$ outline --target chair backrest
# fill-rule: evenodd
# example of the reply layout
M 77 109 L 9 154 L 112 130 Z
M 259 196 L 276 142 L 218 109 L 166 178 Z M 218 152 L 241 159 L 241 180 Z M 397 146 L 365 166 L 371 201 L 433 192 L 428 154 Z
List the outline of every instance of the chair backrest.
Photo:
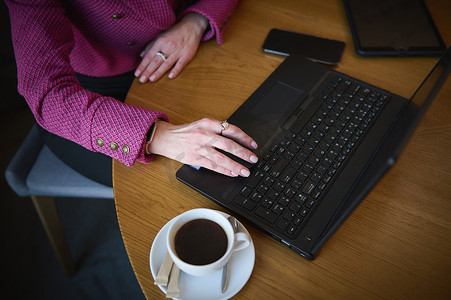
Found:
M 64 197 L 93 198 L 99 198 L 114 199 L 113 188 L 94 181 L 80 174 L 68 166 L 52 153 L 45 144 L 35 125 L 32 129 L 16 154 L 11 161 L 5 172 L 6 179 L 11 188 L 20 196 L 41 196 Z
M 26 184 L 26 180 L 28 175 L 44 145 L 44 139 L 40 136 L 36 125 L 34 125 L 21 146 L 10 162 L 5 172 L 5 176 L 6 180 L 15 193 L 21 197 L 30 196 L 30 191 Z

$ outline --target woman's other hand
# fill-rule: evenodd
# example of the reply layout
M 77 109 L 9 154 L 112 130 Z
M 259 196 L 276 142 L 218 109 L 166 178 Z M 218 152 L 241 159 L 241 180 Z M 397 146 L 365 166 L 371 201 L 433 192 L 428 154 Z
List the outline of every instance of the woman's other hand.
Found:
M 216 149 L 219 149 L 232 154 L 250 163 L 256 163 L 259 159 L 248 149 L 257 149 L 257 143 L 239 128 L 231 124 L 227 128 L 223 130 L 221 122 L 205 118 L 190 124 L 175 125 L 162 121 L 157 121 L 154 137 L 149 146 L 149 152 L 165 156 L 183 163 L 206 168 L 222 174 L 234 177 L 239 176 L 248 177 L 250 173 L 249 169 L 231 159 Z
M 142 60 L 135 72 L 135 76 L 143 83 L 149 81 L 154 82 L 158 80 L 170 69 L 169 78 L 175 78 L 181 71 L 191 60 L 195 55 L 203 35 L 208 25 L 208 21 L 203 15 L 192 12 L 185 15 L 179 22 L 175 24 L 168 30 L 159 35 L 156 39 L 149 43 L 141 54 Z

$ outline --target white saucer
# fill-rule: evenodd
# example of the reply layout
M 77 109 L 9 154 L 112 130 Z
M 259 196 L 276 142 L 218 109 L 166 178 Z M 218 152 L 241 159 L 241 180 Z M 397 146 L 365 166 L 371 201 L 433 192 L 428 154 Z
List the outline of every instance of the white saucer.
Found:
M 222 269 L 215 272 L 210 275 L 204 276 L 196 276 L 188 275 L 181 270 L 179 280 L 180 299 L 187 300 L 212 300 L 229 299 L 239 292 L 247 282 L 253 270 L 255 259 L 255 251 L 252 239 L 250 246 L 240 251 L 235 252 L 232 256 L 229 262 L 230 272 L 229 282 L 225 293 L 222 293 L 221 288 Z M 166 251 L 166 237 L 168 226 L 174 219 L 166 224 L 159 232 L 155 238 L 150 251 L 150 267 L 153 278 L 155 278 L 161 264 Z M 249 234 L 244 226 L 239 222 L 239 230 Z M 159 288 L 166 294 L 167 288 L 159 285 Z

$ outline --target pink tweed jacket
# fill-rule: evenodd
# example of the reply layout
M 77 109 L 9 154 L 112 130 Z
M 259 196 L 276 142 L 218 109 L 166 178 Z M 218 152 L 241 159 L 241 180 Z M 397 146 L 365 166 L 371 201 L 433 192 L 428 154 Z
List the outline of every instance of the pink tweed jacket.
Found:
M 217 43 L 222 43 L 222 35 L 229 17 L 235 9 L 238 0 L 200 0 L 188 7 L 180 8 L 184 1 L 170 0 L 69 0 L 65 1 L 53 0 L 6 0 L 10 15 L 12 36 L 18 70 L 18 90 L 25 98 L 39 124 L 48 131 L 75 142 L 90 150 L 103 153 L 131 166 L 137 161 L 147 163 L 151 161 L 153 155 L 145 155 L 144 150 L 147 131 L 157 118 L 168 120 L 167 116 L 163 113 L 125 104 L 112 98 L 93 93 L 82 88 L 75 77 L 75 73 L 96 77 L 114 76 L 134 70 L 139 62 L 139 55 L 145 46 L 161 32 L 171 27 L 180 17 L 191 11 L 204 15 L 209 21 L 210 26 L 203 37 L 203 41 L 216 37 Z M 115 143 L 119 146 L 114 151 L 109 147 L 110 143 Z M 104 144 L 95 142 L 98 138 L 102 139 Z

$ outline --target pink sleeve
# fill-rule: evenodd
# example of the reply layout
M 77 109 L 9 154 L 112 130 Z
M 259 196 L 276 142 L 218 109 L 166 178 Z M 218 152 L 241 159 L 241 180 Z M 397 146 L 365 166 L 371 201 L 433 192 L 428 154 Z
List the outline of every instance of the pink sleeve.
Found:
M 227 25 L 229 19 L 238 4 L 239 0 L 200 0 L 193 5 L 187 8 L 180 16 L 181 17 L 189 12 L 196 12 L 206 17 L 209 21 L 210 27 L 205 34 L 202 40 L 203 41 L 209 40 L 215 36 L 218 44 L 223 44 L 223 34 Z
M 167 120 L 167 116 L 160 112 L 156 112 L 125 104 L 117 100 L 96 94 L 82 88 L 76 79 L 74 71 L 70 65 L 69 54 L 74 44 L 73 35 L 70 22 L 64 15 L 64 9 L 59 1 L 7 1 L 10 15 L 12 36 L 18 72 L 18 90 L 25 98 L 38 123 L 48 131 L 75 142 L 92 151 L 100 152 L 119 160 L 128 166 L 133 165 L 136 160 L 143 162 L 149 162 L 152 157 L 144 155 L 144 145 L 147 132 L 153 122 L 159 118 Z M 109 144 L 115 142 L 118 146 L 118 150 L 111 150 Z M 95 142 L 99 138 L 103 139 L 104 145 L 100 146 Z

